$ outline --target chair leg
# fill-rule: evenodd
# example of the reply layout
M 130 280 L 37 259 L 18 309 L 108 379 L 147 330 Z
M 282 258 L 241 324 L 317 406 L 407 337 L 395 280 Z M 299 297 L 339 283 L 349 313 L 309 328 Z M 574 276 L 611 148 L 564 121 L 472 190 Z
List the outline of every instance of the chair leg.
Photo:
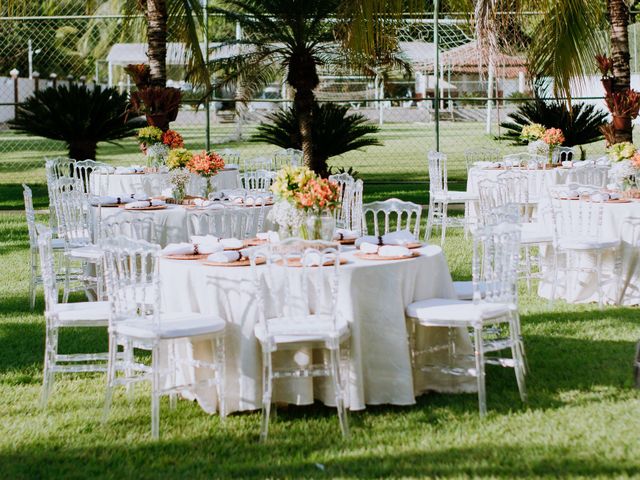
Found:
M 344 401 L 344 396 L 342 390 L 342 382 L 339 364 L 340 360 L 340 351 L 338 346 L 338 349 L 330 349 L 331 366 L 336 405 L 341 431 L 344 438 L 348 438 L 349 434 L 348 421 Z
M 448 219 L 448 203 L 446 202 L 442 202 L 441 231 L 441 246 L 443 246 L 445 241 L 446 235 L 446 231 Z
M 109 334 L 109 346 L 108 357 L 107 374 L 105 396 L 105 400 L 103 410 L 102 422 L 104 423 L 107 421 L 110 414 L 116 377 L 118 345 L 116 336 L 113 334 Z M 128 357 L 124 360 L 128 362 Z
M 425 236 L 425 242 L 429 243 L 428 242 L 431 236 L 432 231 L 434 222 L 434 218 L 435 212 L 434 213 L 435 206 L 435 202 L 430 198 L 428 210 L 427 221 L 427 226 Z
M 37 288 L 38 268 L 37 257 L 32 250 L 30 261 L 30 277 L 29 292 L 30 306 L 30 310 L 33 311 L 35 307 Z
M 43 378 L 43 384 L 40 401 L 40 408 L 45 410 L 54 382 L 54 375 L 53 368 L 55 367 L 57 351 L 57 340 L 58 342 L 57 328 L 47 325 L 46 329 L 45 352 Z
M 530 249 L 529 245 L 524 247 L 525 255 L 525 269 L 527 289 L 528 293 L 531 293 L 531 276 L 532 276 L 530 256 Z
M 549 308 L 552 309 L 553 307 L 556 295 L 556 290 L 558 279 L 559 270 L 558 259 L 558 253 L 556 249 L 553 254 L 553 269 L 552 276 L 551 293 L 549 303 Z
M 598 300 L 598 306 L 601 311 L 604 307 L 604 291 L 602 283 L 602 251 L 597 251 L 596 256 L 596 272 L 597 278 Z
M 482 327 L 474 327 L 475 358 L 478 394 L 479 409 L 480 417 L 485 416 L 487 412 L 486 403 L 485 371 L 484 350 L 482 336 Z
M 175 340 L 171 340 L 168 349 L 169 353 L 169 364 L 170 372 L 171 388 L 175 387 L 177 383 L 176 373 L 176 359 Z M 177 406 L 177 394 L 174 390 L 169 395 L 170 410 L 175 410 Z
M 160 406 L 160 392 L 161 388 L 160 381 L 160 373 L 159 350 L 158 345 L 155 345 L 152 350 L 152 385 L 151 408 L 151 421 L 152 439 L 159 439 L 159 428 Z
M 68 301 L 70 288 L 71 262 L 68 256 L 65 255 L 64 262 L 64 282 L 63 297 L 62 302 L 67 303 Z
M 134 351 L 132 343 L 130 340 L 126 340 L 124 344 L 124 350 L 123 354 L 125 363 L 125 377 L 129 379 L 133 377 L 134 373 L 133 369 L 134 357 Z M 126 393 L 129 403 L 132 404 L 134 400 L 135 392 L 135 382 L 127 382 L 125 389 L 126 389 Z M 116 352 L 117 350 L 117 343 L 116 345 Z
M 512 344 L 511 350 L 515 365 L 514 367 L 518 388 L 522 402 L 527 403 L 527 396 L 525 382 L 524 356 L 524 352 L 521 341 L 518 337 L 518 330 L 512 317 L 509 327 Z
M 266 442 L 268 435 L 270 410 L 271 406 L 272 384 L 271 357 L 271 353 L 263 350 L 263 370 L 262 415 L 262 421 L 260 437 L 260 442 Z
M 468 202 L 464 202 L 464 218 L 463 222 L 464 234 L 464 238 L 466 239 L 468 238 L 469 228 L 468 220 L 469 212 L 469 207 Z
M 215 361 L 216 369 L 215 373 L 216 377 L 216 390 L 219 406 L 219 416 L 222 421 L 226 418 L 225 387 L 226 376 L 225 355 L 225 344 L 224 337 L 221 336 L 216 338 L 214 342 L 215 354 Z

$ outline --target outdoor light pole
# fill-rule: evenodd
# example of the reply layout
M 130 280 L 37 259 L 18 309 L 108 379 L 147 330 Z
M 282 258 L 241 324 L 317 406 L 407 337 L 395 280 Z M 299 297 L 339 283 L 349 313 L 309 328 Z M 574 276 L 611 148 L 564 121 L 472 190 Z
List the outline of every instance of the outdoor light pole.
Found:
M 439 6 L 440 0 L 433 0 L 434 10 L 433 16 L 434 26 L 434 35 L 435 55 L 434 70 L 435 84 L 434 89 L 435 109 L 434 107 L 435 121 L 436 151 L 440 151 L 439 115 L 440 105 L 440 76 L 439 53 L 439 28 L 438 24 L 439 20 Z

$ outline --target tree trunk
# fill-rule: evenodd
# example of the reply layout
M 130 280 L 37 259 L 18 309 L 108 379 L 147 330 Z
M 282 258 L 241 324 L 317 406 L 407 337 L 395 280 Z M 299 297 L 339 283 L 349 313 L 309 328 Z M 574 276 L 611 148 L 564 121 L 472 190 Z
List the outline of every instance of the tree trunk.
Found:
M 150 72 L 150 85 L 164 87 L 166 86 L 166 60 L 167 50 L 166 46 L 167 40 L 167 19 L 168 15 L 167 11 L 166 0 L 147 0 L 145 13 L 147 22 L 148 48 L 148 53 Z
M 304 89 L 296 89 L 294 99 L 294 103 L 298 118 L 299 129 L 304 161 L 309 168 L 321 176 L 326 170 L 326 162 L 320 162 L 315 158 L 313 144 L 313 137 L 312 133 L 313 127 L 313 108 L 315 104 L 315 97 L 312 90 Z
M 95 160 L 96 156 L 97 146 L 97 142 L 90 140 L 77 140 L 69 143 L 68 148 L 69 154 L 69 158 L 79 161 L 90 159 Z
M 610 40 L 611 44 L 611 55 L 613 62 L 613 72 L 614 78 L 613 91 L 618 92 L 626 90 L 630 88 L 630 57 L 628 33 L 629 17 L 629 10 L 625 0 L 608 0 L 607 3 L 611 32 Z M 620 128 L 614 125 L 615 141 L 618 142 L 632 141 L 632 127 L 627 126 Z

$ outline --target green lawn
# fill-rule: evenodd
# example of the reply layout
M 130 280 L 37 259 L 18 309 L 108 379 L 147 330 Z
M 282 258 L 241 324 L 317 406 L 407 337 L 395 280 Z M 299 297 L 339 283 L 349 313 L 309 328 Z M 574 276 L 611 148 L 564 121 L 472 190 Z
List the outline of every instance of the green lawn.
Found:
M 640 394 L 633 388 L 631 364 L 636 341 L 640 338 L 640 316 L 637 308 L 607 308 L 600 312 L 595 305 L 571 306 L 558 302 L 553 312 L 547 311 L 547 303 L 523 291 L 521 301 L 523 331 L 531 370 L 527 378 L 530 401 L 526 407 L 520 403 L 512 370 L 490 367 L 488 374 L 488 417 L 479 419 L 475 395 L 424 395 L 411 407 L 371 407 L 351 415 L 352 439 L 346 443 L 340 439 L 335 410 L 319 406 L 281 409 L 272 423 L 269 444 L 258 444 L 260 413 L 232 414 L 222 426 L 216 416 L 207 416 L 196 404 L 181 400 L 175 412 L 163 401 L 161 417 L 161 441 L 150 439 L 149 398 L 140 388 L 135 403 L 129 406 L 122 392 L 116 396 L 111 422 L 103 426 L 100 421 L 105 379 L 100 375 L 68 375 L 59 377 L 49 408 L 43 413 L 36 408 L 40 387 L 44 340 L 43 302 L 40 295 L 35 314 L 28 311 L 26 229 L 22 215 L 6 213 L 0 216 L 0 478 L 358 478 L 489 477 L 493 478 L 540 477 L 640 477 Z M 470 278 L 470 242 L 452 232 L 445 251 L 455 279 Z M 71 331 L 61 335 L 61 350 L 89 349 L 106 350 L 106 332 Z M 385 192 L 367 187 L 367 199 L 383 196 Z M 412 195 L 401 189 L 386 194 Z

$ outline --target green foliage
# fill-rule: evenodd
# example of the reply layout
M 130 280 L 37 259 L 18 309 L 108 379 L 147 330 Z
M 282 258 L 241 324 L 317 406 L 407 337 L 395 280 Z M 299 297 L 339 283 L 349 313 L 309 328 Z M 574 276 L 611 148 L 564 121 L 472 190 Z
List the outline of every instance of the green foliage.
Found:
M 146 125 L 146 120 L 139 118 L 128 118 L 126 113 L 128 102 L 126 94 L 121 94 L 114 88 L 90 87 L 73 84 L 72 85 L 46 89 L 35 93 L 19 106 L 16 118 L 9 122 L 11 128 L 18 132 L 63 141 L 67 144 L 70 158 L 81 160 L 89 158 L 94 159 L 97 143 L 103 141 L 111 141 L 135 135 L 136 129 Z
M 511 140 L 516 144 L 525 144 L 519 137 L 523 126 L 537 122 L 547 128 L 558 128 L 563 131 L 565 138 L 564 146 L 568 147 L 596 142 L 604 138 L 599 128 L 606 123 L 608 114 L 593 104 L 581 103 L 572 103 L 570 113 L 565 102 L 554 100 L 544 99 L 537 96 L 536 100 L 522 103 L 515 112 L 509 115 L 511 121 L 503 122 L 499 125 L 508 130 L 501 138 Z
M 345 173 L 349 175 L 356 180 L 359 178 L 359 172 L 356 170 L 351 166 L 347 168 L 345 167 L 337 167 L 333 166 L 329 168 L 329 171 L 330 175 L 342 174 L 346 174 Z
M 315 106 L 313 112 L 314 121 L 312 131 L 314 154 L 326 163 L 327 159 L 353 150 L 357 150 L 368 146 L 381 145 L 380 141 L 371 135 L 379 132 L 379 128 L 375 125 L 368 123 L 366 118 L 360 114 L 348 114 L 349 106 L 328 103 L 324 103 Z M 284 110 L 280 110 L 269 115 L 266 122 L 258 125 L 257 132 L 251 140 L 264 142 L 286 148 L 301 149 L 301 142 L 296 111 L 294 107 Z

